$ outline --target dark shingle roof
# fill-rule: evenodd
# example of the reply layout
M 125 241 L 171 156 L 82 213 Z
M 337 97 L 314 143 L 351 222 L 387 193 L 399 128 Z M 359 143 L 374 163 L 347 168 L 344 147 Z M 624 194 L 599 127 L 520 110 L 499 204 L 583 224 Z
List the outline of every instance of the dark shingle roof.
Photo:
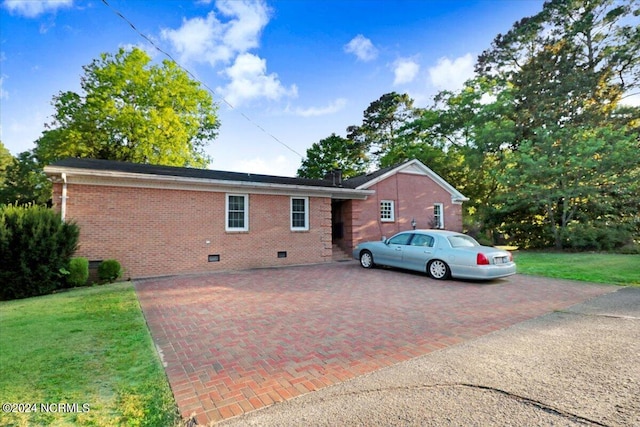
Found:
M 318 187 L 335 187 L 332 181 L 312 179 L 255 174 L 180 167 L 164 166 L 94 159 L 67 158 L 54 163 L 50 166 L 57 167 L 106 171 L 180 177 L 214 180 L 241 182 L 248 182 L 272 184 Z
M 395 165 L 380 169 L 370 173 L 361 175 L 354 177 L 348 179 L 343 181 L 343 187 L 354 189 L 376 178 L 381 176 L 405 163 L 401 163 Z

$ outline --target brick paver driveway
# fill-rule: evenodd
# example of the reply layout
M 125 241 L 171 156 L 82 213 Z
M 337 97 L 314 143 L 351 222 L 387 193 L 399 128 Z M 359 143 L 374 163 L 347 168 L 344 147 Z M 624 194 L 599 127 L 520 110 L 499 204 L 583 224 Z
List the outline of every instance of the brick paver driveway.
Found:
M 186 417 L 196 412 L 199 425 L 223 419 L 259 408 L 470 339 L 615 290 L 611 287 L 518 275 L 490 282 L 435 281 L 419 274 L 385 269 L 364 270 L 355 262 L 276 269 L 268 269 L 142 281 L 136 284 L 137 292 L 154 340 L 165 362 L 167 374 L 181 414 Z

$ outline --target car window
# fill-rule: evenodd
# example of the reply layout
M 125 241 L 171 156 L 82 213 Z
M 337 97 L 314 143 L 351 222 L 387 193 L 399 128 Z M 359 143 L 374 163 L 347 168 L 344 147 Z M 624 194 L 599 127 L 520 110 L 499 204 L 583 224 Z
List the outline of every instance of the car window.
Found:
M 420 246 L 433 247 L 434 243 L 434 238 L 431 236 L 419 234 L 415 234 L 412 240 L 411 241 L 411 245 L 414 246 Z
M 464 235 L 455 235 L 447 237 L 449 241 L 452 247 L 472 247 L 479 246 L 479 243 L 472 238 L 468 236 Z
M 407 245 L 412 235 L 411 233 L 402 233 L 404 234 L 399 234 L 389 239 L 389 244 L 402 245 Z

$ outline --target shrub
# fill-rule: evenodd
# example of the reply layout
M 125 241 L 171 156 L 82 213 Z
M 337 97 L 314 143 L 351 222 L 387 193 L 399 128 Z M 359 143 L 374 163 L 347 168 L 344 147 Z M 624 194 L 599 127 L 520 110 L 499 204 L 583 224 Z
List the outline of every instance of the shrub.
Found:
M 101 281 L 106 282 L 112 283 L 122 275 L 122 271 L 120 263 L 116 260 L 112 259 L 108 259 L 101 262 L 98 268 L 98 276 Z
M 26 206 L 0 205 L 0 299 L 5 300 L 23 298 L 46 294 L 66 286 L 65 274 L 68 274 L 69 260 L 77 248 L 79 233 L 77 224 L 63 222 L 58 214 L 48 208 L 41 206 Z
M 579 251 L 612 251 L 623 247 L 632 242 L 632 234 L 625 226 L 619 225 L 591 224 L 585 224 L 578 223 L 567 226 L 567 237 L 563 246 L 568 249 Z
M 71 258 L 69 266 L 69 274 L 67 277 L 67 283 L 71 286 L 81 286 L 87 283 L 89 275 L 89 262 L 87 258 L 80 257 L 76 258 Z

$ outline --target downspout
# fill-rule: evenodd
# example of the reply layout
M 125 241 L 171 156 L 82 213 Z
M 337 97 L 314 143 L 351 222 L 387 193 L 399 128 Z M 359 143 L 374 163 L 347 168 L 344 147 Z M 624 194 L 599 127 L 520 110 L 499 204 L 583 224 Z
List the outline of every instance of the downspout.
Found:
M 61 216 L 62 222 L 65 222 L 66 215 L 67 199 L 67 180 L 66 173 L 62 173 L 61 176 L 63 182 L 62 186 L 61 205 Z

